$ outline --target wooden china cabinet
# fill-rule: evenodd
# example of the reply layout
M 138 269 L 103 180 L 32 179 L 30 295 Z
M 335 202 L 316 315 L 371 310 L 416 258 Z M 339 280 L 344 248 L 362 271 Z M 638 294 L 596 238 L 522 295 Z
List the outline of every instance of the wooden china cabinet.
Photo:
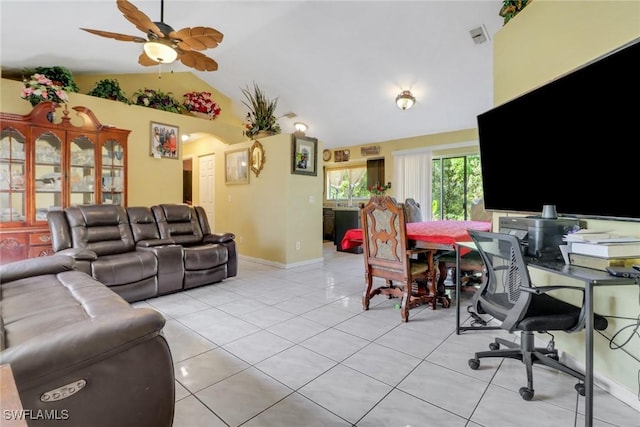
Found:
M 89 108 L 77 106 L 70 111 L 65 107 L 59 120 L 55 119 L 57 105 L 51 102 L 41 102 L 27 115 L 0 113 L 0 264 L 27 258 L 50 255 L 52 251 L 46 215 L 49 210 L 60 210 L 73 205 L 110 203 L 126 206 L 127 170 L 127 141 L 130 131 L 102 125 Z

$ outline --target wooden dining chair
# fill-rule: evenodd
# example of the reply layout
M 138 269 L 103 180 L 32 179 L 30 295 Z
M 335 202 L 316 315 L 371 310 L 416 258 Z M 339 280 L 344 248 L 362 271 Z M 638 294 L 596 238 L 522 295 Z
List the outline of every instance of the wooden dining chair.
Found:
M 435 296 L 430 295 L 427 287 L 428 279 L 428 264 L 417 259 L 412 259 L 412 255 L 428 252 L 428 249 L 408 247 L 404 204 L 395 202 L 390 196 L 374 196 L 366 204 L 361 204 L 360 214 L 363 239 L 363 256 L 365 267 L 365 281 L 366 285 L 362 301 L 364 311 L 369 309 L 371 299 L 377 295 L 386 295 L 390 298 L 400 298 L 400 312 L 403 323 L 409 321 L 409 309 L 426 303 L 434 303 Z M 384 284 L 374 288 L 374 278 L 384 279 Z

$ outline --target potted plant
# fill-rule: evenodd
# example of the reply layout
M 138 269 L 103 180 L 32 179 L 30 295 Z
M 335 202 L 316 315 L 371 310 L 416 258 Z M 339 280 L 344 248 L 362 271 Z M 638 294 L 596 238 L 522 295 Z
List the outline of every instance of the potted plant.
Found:
M 244 134 L 249 138 L 253 138 L 261 132 L 264 132 L 271 135 L 280 133 L 281 129 L 277 121 L 275 114 L 278 98 L 270 100 L 265 94 L 263 90 L 255 83 L 254 83 L 252 92 L 248 87 L 242 89 L 242 92 L 246 99 L 243 103 L 250 110 L 247 114 Z
M 68 95 L 61 85 L 56 84 L 44 74 L 36 73 L 29 78 L 23 80 L 23 88 L 21 94 L 21 98 L 30 102 L 32 106 L 35 106 L 41 102 L 46 101 L 51 101 L 60 104 L 68 102 Z
M 133 94 L 132 103 L 138 105 L 176 113 L 180 113 L 183 108 L 181 104 L 174 98 L 172 93 L 170 92 L 165 93 L 159 90 L 145 88 L 144 90 L 138 90 Z
M 77 93 L 79 89 L 73 78 L 72 74 L 68 68 L 59 66 L 55 66 L 51 67 L 39 67 L 35 68 L 34 72 L 29 74 L 36 73 L 44 75 L 54 82 L 54 84 L 62 87 L 67 93 L 72 92 Z
M 104 79 L 97 82 L 92 90 L 87 95 L 123 102 L 128 104 L 132 103 L 125 95 L 123 91 L 120 87 L 118 80 L 114 79 Z
M 533 0 L 504 0 L 503 5 L 499 11 L 499 15 L 504 18 L 503 25 L 507 23 L 511 19 L 519 13 L 526 5 Z
M 212 120 L 216 118 L 221 112 L 220 106 L 211 98 L 212 94 L 209 92 L 198 92 L 194 91 L 183 94 L 185 100 L 183 104 L 184 109 L 194 115 L 203 117 Z

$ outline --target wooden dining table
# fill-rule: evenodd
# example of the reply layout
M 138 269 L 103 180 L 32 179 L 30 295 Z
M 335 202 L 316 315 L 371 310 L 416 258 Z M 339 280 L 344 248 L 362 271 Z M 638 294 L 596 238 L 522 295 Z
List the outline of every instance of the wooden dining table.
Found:
M 415 242 L 416 247 L 428 249 L 427 255 L 429 284 L 429 292 L 444 297 L 444 281 L 446 274 L 446 269 L 443 262 L 436 269 L 434 264 L 439 254 L 456 250 L 457 242 L 471 241 L 471 237 L 467 231 L 471 229 L 483 231 L 491 231 L 492 223 L 485 221 L 472 221 L 439 220 L 433 221 L 406 223 L 407 239 Z M 341 242 L 341 249 L 350 249 L 362 245 L 362 228 L 356 228 L 347 230 Z M 461 248 L 461 255 L 470 250 Z M 448 306 L 447 301 L 442 301 L 444 306 Z M 432 306 L 435 310 L 435 298 Z M 445 277 L 437 277 L 437 273 Z

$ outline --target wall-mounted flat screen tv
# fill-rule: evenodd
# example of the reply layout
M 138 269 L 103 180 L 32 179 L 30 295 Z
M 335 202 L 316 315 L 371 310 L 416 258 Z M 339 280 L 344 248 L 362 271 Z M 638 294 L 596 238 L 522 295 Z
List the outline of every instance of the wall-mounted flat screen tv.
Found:
M 543 205 L 555 205 L 558 215 L 640 221 L 640 39 L 637 39 L 563 76 L 479 115 L 477 119 L 485 206 L 487 210 L 540 214 Z

